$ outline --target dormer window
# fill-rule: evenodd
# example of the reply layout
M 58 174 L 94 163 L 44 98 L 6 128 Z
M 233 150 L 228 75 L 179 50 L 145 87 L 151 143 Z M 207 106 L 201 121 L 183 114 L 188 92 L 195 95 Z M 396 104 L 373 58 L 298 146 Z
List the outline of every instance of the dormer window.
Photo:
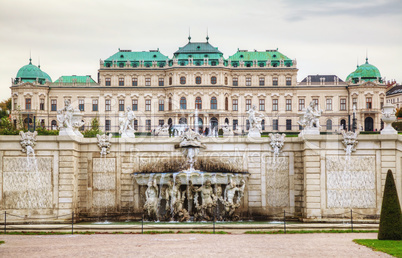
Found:
M 211 64 L 212 66 L 216 66 L 216 61 L 212 61 Z
M 197 46 L 197 50 L 200 50 L 200 46 Z
M 120 58 L 124 58 L 124 55 L 120 55 Z
M 120 68 L 124 67 L 124 63 L 120 62 L 119 65 Z

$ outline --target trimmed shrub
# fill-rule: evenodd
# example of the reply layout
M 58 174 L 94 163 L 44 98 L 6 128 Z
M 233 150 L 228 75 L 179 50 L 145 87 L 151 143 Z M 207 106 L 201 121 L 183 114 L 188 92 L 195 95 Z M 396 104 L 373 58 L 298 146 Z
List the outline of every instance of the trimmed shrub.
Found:
M 382 204 L 378 237 L 379 240 L 402 240 L 402 218 L 401 209 L 393 176 L 392 171 L 388 170 L 385 184 Z

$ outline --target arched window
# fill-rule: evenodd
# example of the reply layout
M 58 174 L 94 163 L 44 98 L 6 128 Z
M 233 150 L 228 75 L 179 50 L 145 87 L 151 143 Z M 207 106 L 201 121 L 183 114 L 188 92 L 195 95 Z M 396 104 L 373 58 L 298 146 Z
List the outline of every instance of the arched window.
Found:
M 182 85 L 186 84 L 186 77 L 182 76 L 181 78 L 180 76 L 180 84 L 184 84 Z
M 216 97 L 212 97 L 211 99 L 211 103 L 209 104 L 211 104 L 211 108 L 209 109 L 217 109 L 217 101 Z
M 217 79 L 216 76 L 212 76 L 211 79 L 211 84 L 216 84 L 217 83 Z
M 51 123 L 51 130 L 57 130 L 57 121 L 56 120 L 52 120 Z
M 225 110 L 228 110 L 228 97 L 226 97 L 225 100 Z
M 340 123 L 343 130 L 346 130 L 346 120 L 344 119 L 342 119 Z
M 180 102 L 180 109 L 181 109 L 185 110 L 186 108 L 186 98 L 185 97 L 181 97 Z
M 179 124 L 187 124 L 187 118 L 183 117 L 182 116 L 179 120 Z
M 172 85 L 172 77 L 169 77 L 169 85 Z
M 328 119 L 330 120 L 327 120 L 326 125 L 326 130 L 332 130 L 332 120 Z
M 228 124 L 229 124 L 229 119 L 227 118 L 225 118 L 225 123 Z
M 169 97 L 169 104 L 168 102 L 169 111 L 172 111 L 172 99 L 173 98 Z
M 201 78 L 202 77 L 198 76 L 196 78 L 196 84 L 201 84 Z
M 201 110 L 202 108 L 202 101 L 201 97 L 196 97 L 195 103 L 195 107 L 196 109 Z

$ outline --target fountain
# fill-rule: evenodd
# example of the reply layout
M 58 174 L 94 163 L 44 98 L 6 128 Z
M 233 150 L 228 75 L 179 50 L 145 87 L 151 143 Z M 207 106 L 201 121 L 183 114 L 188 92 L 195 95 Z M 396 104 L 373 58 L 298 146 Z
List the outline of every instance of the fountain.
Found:
M 281 151 L 284 144 L 285 139 L 286 135 L 277 133 L 275 134 L 270 133 L 269 135 L 270 141 L 270 146 L 271 144 L 274 160 L 274 164 L 276 159 L 279 155 Z
M 178 160 L 174 161 L 177 166 L 181 168 L 183 163 L 186 167 L 180 171 L 174 172 L 134 173 L 133 175 L 138 185 L 143 186 L 148 185 L 145 194 L 144 214 L 147 220 L 189 221 L 187 220 L 204 221 L 209 221 L 218 218 L 222 220 L 238 220 L 239 216 L 234 212 L 240 207 L 248 175 L 246 172 L 235 171 L 232 166 L 226 166 L 229 171 L 215 172 L 207 172 L 196 168 L 206 168 L 209 166 L 219 168 L 210 160 L 205 159 L 195 160 L 200 151 L 205 145 L 201 143 L 200 135 L 192 130 L 187 130 L 182 136 L 179 146 L 182 150 L 185 160 Z M 165 166 L 171 168 L 176 165 L 165 165 L 169 162 L 162 161 Z M 222 198 L 222 185 L 225 185 L 224 195 Z M 169 178 L 168 182 L 164 183 L 167 176 Z M 219 205 L 224 208 L 218 209 Z
M 111 142 L 112 134 L 108 134 L 107 136 L 106 134 L 100 135 L 98 134 L 96 135 L 97 139 L 97 144 L 100 149 L 101 149 L 100 153 L 101 157 L 106 157 L 106 155 L 110 153 Z
M 164 126 L 160 125 L 155 129 L 155 136 L 165 137 L 169 137 L 169 125 L 166 124 L 162 125 Z
M 342 142 L 345 146 L 346 157 L 350 157 L 352 152 L 356 150 L 355 148 L 358 142 L 357 140 L 358 132 L 356 132 L 350 131 L 346 132 L 343 130 L 342 129 L 343 140 Z
M 37 133 L 36 131 L 32 132 L 28 132 L 24 133 L 23 131 L 20 131 L 21 141 L 20 143 L 22 148 L 22 152 L 26 153 L 28 158 L 31 154 L 34 158 L 35 154 L 34 149 L 33 149 L 36 144 L 37 138 L 36 140 Z

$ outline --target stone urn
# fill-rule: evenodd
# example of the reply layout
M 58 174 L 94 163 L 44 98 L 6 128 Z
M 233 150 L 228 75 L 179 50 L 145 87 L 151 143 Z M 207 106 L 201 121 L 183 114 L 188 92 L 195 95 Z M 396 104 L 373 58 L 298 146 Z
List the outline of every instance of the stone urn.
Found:
M 396 116 L 395 115 L 396 111 L 394 105 L 393 105 L 389 103 L 383 106 L 382 115 L 382 120 L 386 125 L 384 129 L 382 131 L 381 129 L 381 134 L 397 134 L 397 131 L 392 127 L 392 123 L 396 120 Z

